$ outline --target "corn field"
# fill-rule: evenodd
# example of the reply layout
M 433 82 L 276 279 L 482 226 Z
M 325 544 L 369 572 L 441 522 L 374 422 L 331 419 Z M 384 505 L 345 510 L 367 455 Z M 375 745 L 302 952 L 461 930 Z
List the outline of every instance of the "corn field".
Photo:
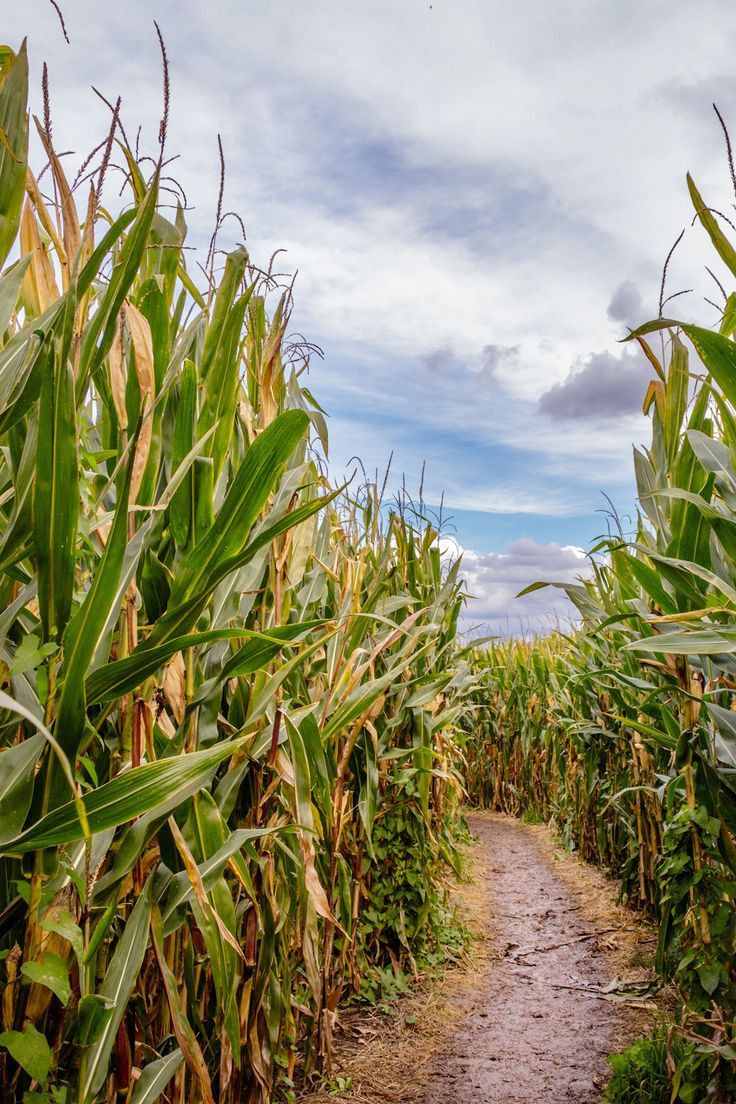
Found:
M 329 1062 L 335 1009 L 350 994 L 376 1001 L 384 977 L 411 974 L 448 941 L 443 872 L 456 865 L 461 725 L 474 676 L 454 641 L 463 596 L 458 564 L 441 561 L 436 531 L 403 502 L 388 510 L 376 483 L 335 488 L 324 474 L 328 423 L 308 386 L 309 346 L 288 336 L 293 292 L 238 245 L 224 256 L 216 247 L 222 204 L 206 264 L 189 270 L 183 205 L 175 202 L 165 167 L 166 103 L 156 158 L 144 157 L 128 142 L 115 104 L 109 133 L 72 179 L 54 148 L 47 93 L 42 119 L 29 117 L 26 46 L 0 52 L 0 943 L 3 977 L 0 1067 L 3 1100 L 39 1104 L 266 1101 Z M 37 175 L 28 163 L 29 127 L 44 151 Z
M 656 968 L 676 986 L 681 1006 L 678 1018 L 679 1035 L 696 1045 L 697 1070 L 672 1069 L 673 1101 L 733 1100 L 736 1078 L 736 542 L 736 294 L 724 291 L 719 326 L 708 329 L 661 317 L 633 332 L 653 371 L 643 404 L 652 424 L 651 446 L 633 453 L 640 511 L 634 532 L 606 538 L 593 550 L 591 574 L 572 587 L 561 583 L 580 614 L 580 630 L 535 641 L 500 642 L 476 653 L 475 664 L 481 678 L 467 751 L 467 785 L 473 801 L 507 812 L 551 821 L 569 846 L 617 876 L 625 900 L 650 911 L 659 923 Z M 710 211 L 691 177 L 687 181 L 695 215 L 725 267 L 736 277 L 736 250 L 723 232 L 724 218 Z
M 349 999 L 375 1004 L 460 948 L 464 935 L 447 903 L 447 873 L 460 870 L 463 801 L 552 823 L 566 845 L 618 878 L 624 900 L 658 921 L 656 968 L 677 994 L 678 1011 L 666 1039 L 673 1102 L 732 1101 L 736 1086 L 736 294 L 724 289 L 719 321 L 711 330 L 661 316 L 631 333 L 652 369 L 643 407 L 652 425 L 651 445 L 633 453 L 639 505 L 634 531 L 601 538 L 579 584 L 530 582 L 564 588 L 580 617 L 569 634 L 468 646 L 457 638 L 464 593 L 460 561 L 441 556 L 438 528 L 405 495 L 389 505 L 379 480 L 335 486 L 328 476 L 328 418 L 308 384 L 313 346 L 290 332 L 293 285 L 251 258 L 244 242 L 222 251 L 224 173 L 205 264 L 193 261 L 180 185 L 167 174 L 168 69 L 163 41 L 164 104 L 155 157 L 128 141 L 118 103 L 110 105 L 110 130 L 73 175 L 55 147 L 46 74 L 41 118 L 28 114 L 28 51 L 0 46 L 0 926 L 2 1100 L 20 1104 L 231 1104 L 294 1100 L 298 1088 L 330 1068 L 337 1011 Z M 695 219 L 726 269 L 736 278 L 736 248 L 689 176 Z M 41 163 L 28 163 L 31 130 Z

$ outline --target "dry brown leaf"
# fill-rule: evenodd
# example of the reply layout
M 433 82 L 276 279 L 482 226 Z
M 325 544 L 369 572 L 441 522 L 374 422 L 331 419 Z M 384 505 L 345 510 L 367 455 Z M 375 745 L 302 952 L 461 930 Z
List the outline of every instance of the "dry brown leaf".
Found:
M 42 226 L 52 242 L 60 262 L 62 266 L 67 264 L 67 256 L 62 242 L 50 217 L 36 180 L 31 170 L 27 167 L 26 184 L 26 189 L 28 197 L 34 208 Z
M 13 1029 L 15 1017 L 15 998 L 18 985 L 18 968 L 22 953 L 19 945 L 15 944 L 8 954 L 5 960 L 6 983 L 3 989 L 2 1000 L 2 1009 L 3 1027 L 5 1031 Z
M 65 291 L 69 284 L 69 266 L 73 264 L 78 254 L 81 242 L 81 234 L 75 202 L 60 160 L 56 154 L 50 141 L 39 121 L 34 118 L 38 132 L 50 163 L 61 206 L 62 226 L 62 235 L 67 262 L 64 266 L 64 281 Z
M 144 315 L 127 301 L 122 311 L 124 323 L 128 330 L 133 348 L 136 374 L 138 381 L 141 399 L 140 409 L 142 421 L 134 456 L 129 500 L 131 505 L 135 504 L 147 463 L 153 431 L 152 412 L 155 389 L 153 350 L 150 326 Z
M 162 686 L 166 699 L 170 706 L 177 724 L 181 724 L 184 718 L 186 699 L 185 691 L 186 675 L 184 661 L 181 652 L 177 652 L 163 670 Z
M 300 832 L 300 845 L 304 862 L 305 884 L 308 893 L 316 912 L 325 919 L 330 921 L 344 934 L 344 930 L 338 923 L 331 910 L 327 896 L 316 870 L 314 847 L 311 840 L 304 832 Z
M 126 400 L 127 370 L 125 362 L 123 334 L 120 317 L 118 317 L 114 335 L 108 358 L 111 394 L 117 417 L 119 430 L 126 430 L 128 425 Z
M 39 315 L 60 298 L 52 263 L 40 235 L 31 203 L 27 199 L 23 207 L 20 226 L 20 245 L 21 255 L 32 257 L 23 279 L 23 295 L 35 313 Z
M 186 1062 L 198 1082 L 204 1104 L 215 1104 L 209 1073 L 201 1050 L 187 1017 L 173 972 L 167 962 L 164 948 L 161 915 L 157 905 L 154 905 L 152 912 L 151 931 L 155 952 L 167 997 L 174 1032 Z
M 196 862 L 173 816 L 169 818 L 168 823 L 180 855 L 183 861 L 196 898 L 203 911 L 216 925 L 224 941 L 228 943 L 240 958 L 245 961 L 244 953 L 239 943 L 224 923 L 217 911 L 211 904 L 208 897 Z

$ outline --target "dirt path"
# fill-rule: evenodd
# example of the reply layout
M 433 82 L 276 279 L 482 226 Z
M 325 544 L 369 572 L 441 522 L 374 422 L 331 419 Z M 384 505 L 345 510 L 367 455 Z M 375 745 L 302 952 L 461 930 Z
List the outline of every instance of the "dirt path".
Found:
M 523 825 L 513 818 L 482 812 L 468 816 L 475 837 L 472 882 L 458 886 L 455 896 L 462 914 L 475 935 L 469 960 L 400 1001 L 391 1018 L 354 1009 L 341 1012 L 332 1085 L 300 1097 L 300 1104 L 592 1104 L 599 1101 L 607 1070 L 606 1056 L 648 1030 L 654 1009 L 640 1010 L 579 991 L 588 987 L 600 990 L 616 977 L 634 981 L 649 978 L 655 932 L 644 919 L 616 902 L 617 886 L 600 871 L 557 847 L 547 827 Z
M 539 1101 L 548 1104 L 588 1104 L 599 1099 L 607 1054 L 613 1049 L 621 1010 L 605 999 L 590 996 L 573 987 L 604 987 L 612 978 L 591 934 L 598 929 L 583 917 L 581 905 L 555 870 L 534 835 L 509 818 L 471 818 L 471 825 L 487 852 L 495 942 L 501 959 L 477 991 L 467 996 L 468 1006 L 458 1031 L 434 1061 L 424 1104 L 528 1104 Z

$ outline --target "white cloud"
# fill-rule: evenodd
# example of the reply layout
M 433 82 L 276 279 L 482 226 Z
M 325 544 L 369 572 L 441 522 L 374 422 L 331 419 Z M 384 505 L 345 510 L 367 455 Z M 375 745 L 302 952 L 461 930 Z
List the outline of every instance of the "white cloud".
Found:
M 481 553 L 462 548 L 451 539 L 442 538 L 444 553 L 453 558 L 462 551 L 462 572 L 470 596 L 462 616 L 464 631 L 504 636 L 544 633 L 560 626 L 567 627 L 577 619 L 577 611 L 562 590 L 549 587 L 537 590 L 521 598 L 516 597 L 524 588 L 536 581 L 574 583 L 589 573 L 589 563 L 582 550 L 574 546 L 565 546 L 554 543 L 540 543 L 528 537 L 515 541 L 502 552 Z

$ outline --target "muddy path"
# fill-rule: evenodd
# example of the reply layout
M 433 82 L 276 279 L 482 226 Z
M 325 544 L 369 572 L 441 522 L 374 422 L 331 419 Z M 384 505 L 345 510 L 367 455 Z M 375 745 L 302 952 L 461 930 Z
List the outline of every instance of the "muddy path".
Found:
M 579 898 L 553 868 L 548 850 L 541 847 L 537 836 L 512 819 L 474 817 L 470 824 L 487 856 L 488 889 L 497 960 L 476 991 L 465 995 L 465 1011 L 457 1030 L 432 1063 L 424 1104 L 471 1104 L 528 1104 L 539 1101 L 549 1104 L 585 1104 L 599 1100 L 606 1069 L 606 1056 L 614 1049 L 621 1025 L 622 1009 L 607 1000 L 581 991 L 587 988 L 601 989 L 611 981 L 610 965 L 598 944 L 607 929 L 586 919 Z M 612 918 L 608 929 L 621 927 Z

